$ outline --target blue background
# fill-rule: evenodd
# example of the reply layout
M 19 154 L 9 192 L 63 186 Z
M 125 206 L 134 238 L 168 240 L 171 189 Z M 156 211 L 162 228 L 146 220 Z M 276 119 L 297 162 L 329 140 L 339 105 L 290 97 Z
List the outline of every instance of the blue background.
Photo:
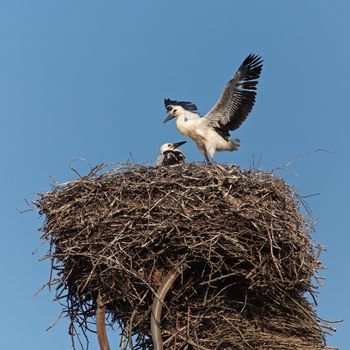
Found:
M 49 263 L 38 261 L 48 247 L 42 247 L 36 255 L 31 254 L 40 243 L 38 229 L 43 221 L 36 212 L 21 214 L 17 211 L 28 208 L 26 202 L 36 198 L 36 192 L 49 191 L 53 176 L 59 183 L 76 178 L 69 165 L 86 174 L 90 166 L 73 158 L 83 157 L 92 163 L 126 161 L 131 158 L 137 162 L 154 162 L 160 145 L 165 142 L 176 142 L 186 139 L 176 131 L 175 123 L 162 124 L 165 114 L 163 97 L 194 101 L 202 114 L 209 110 L 219 97 L 225 85 L 247 54 L 256 53 L 264 57 L 264 69 L 258 88 L 257 102 L 246 122 L 233 136 L 242 139 L 239 152 L 217 154 L 217 162 L 236 162 L 246 168 L 257 165 L 267 172 L 295 159 L 285 170 L 276 170 L 278 174 L 306 196 L 321 193 L 307 198 L 318 227 L 313 237 L 328 248 L 321 259 L 329 269 L 320 273 L 326 277 L 325 286 L 320 289 L 318 313 L 322 317 L 332 320 L 344 319 L 335 335 L 329 338 L 329 344 L 346 350 L 350 342 L 349 319 L 349 234 L 348 230 L 349 200 L 349 87 L 350 69 L 349 24 L 350 2 L 322 0 L 294 1 L 267 0 L 235 1 L 137 1 L 45 0 L 1 0 L 0 5 L 0 87 L 1 213 L 2 217 L 0 266 L 1 286 L 0 290 L 1 310 L 0 325 L 1 349 L 69 349 L 68 322 L 64 319 L 50 331 L 44 331 L 55 319 L 61 309 L 47 290 L 33 298 L 34 293 L 49 279 Z M 190 161 L 201 161 L 202 157 L 191 141 L 182 147 Z M 90 348 L 97 349 L 96 339 L 92 334 Z M 319 149 L 325 149 L 332 152 L 313 152 Z

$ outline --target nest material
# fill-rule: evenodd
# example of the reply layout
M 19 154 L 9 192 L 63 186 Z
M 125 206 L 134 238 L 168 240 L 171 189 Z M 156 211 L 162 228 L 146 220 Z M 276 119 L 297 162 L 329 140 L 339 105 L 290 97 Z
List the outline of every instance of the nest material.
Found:
M 63 305 L 65 314 L 85 332 L 94 321 L 97 299 L 102 300 L 112 322 L 118 322 L 123 334 L 133 335 L 135 349 L 153 349 L 150 333 L 152 304 L 157 290 L 164 282 L 167 273 L 174 273 L 178 276 L 166 296 L 160 325 L 165 349 L 325 349 L 324 328 L 304 294 L 313 291 L 311 280 L 320 264 L 314 254 L 307 221 L 298 208 L 298 197 L 294 190 L 271 174 L 258 171 L 243 171 L 234 166 L 202 165 L 187 165 L 169 167 L 147 167 L 125 166 L 100 175 L 94 171 L 87 176 L 66 184 L 55 186 L 51 192 L 42 194 L 36 204 L 46 219 L 42 238 L 51 242 L 51 250 L 47 258 L 52 260 L 52 277 L 49 284 L 55 286 L 57 298 Z

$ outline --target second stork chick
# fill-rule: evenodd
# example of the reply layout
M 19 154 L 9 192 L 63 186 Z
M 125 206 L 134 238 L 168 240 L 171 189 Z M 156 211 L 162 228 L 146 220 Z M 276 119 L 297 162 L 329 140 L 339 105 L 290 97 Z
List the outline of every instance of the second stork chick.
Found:
M 186 141 L 181 141 L 183 142 L 173 143 L 168 143 L 164 144 L 161 146 L 159 155 L 157 159 L 156 164 L 158 166 L 166 166 L 178 164 L 186 162 L 185 161 L 185 157 L 183 153 L 177 148 L 186 143 Z

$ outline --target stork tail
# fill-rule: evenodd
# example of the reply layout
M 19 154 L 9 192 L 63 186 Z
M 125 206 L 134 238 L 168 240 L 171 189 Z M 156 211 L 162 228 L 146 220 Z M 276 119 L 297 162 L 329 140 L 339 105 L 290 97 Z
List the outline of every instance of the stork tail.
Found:
M 236 139 L 238 138 L 234 139 L 230 139 L 229 142 L 230 143 L 230 147 L 229 151 L 234 151 L 239 149 L 240 145 L 240 139 Z

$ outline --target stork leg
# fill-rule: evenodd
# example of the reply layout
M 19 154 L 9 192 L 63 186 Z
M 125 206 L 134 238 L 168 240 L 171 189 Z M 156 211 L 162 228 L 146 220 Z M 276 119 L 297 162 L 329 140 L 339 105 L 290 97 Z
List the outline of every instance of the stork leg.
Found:
M 207 153 L 207 152 L 204 153 L 205 159 L 207 164 L 210 164 L 211 162 L 211 161 Z

